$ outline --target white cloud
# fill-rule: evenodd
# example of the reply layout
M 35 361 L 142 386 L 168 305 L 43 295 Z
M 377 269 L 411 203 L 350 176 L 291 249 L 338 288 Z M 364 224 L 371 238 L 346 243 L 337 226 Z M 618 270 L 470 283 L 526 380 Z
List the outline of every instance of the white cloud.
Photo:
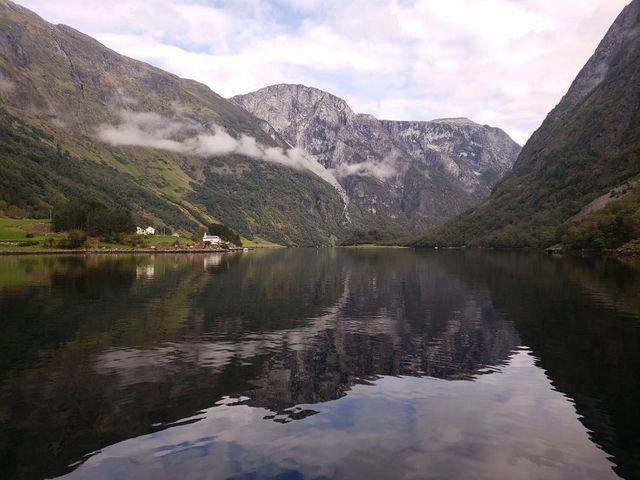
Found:
M 388 179 L 401 173 L 403 166 L 398 164 L 400 157 L 400 152 L 394 152 L 381 160 L 373 160 L 349 164 L 341 164 L 336 168 L 335 173 L 338 178 L 350 176 L 371 176 L 383 180 Z
M 328 90 L 348 100 L 355 110 L 385 118 L 423 120 L 461 115 L 503 128 L 517 140 L 524 142 L 566 90 L 628 0 L 433 0 L 352 1 L 284 0 L 269 2 L 246 0 L 227 2 L 184 0 L 151 0 L 142 4 L 133 0 L 113 0 L 107 4 L 99 0 L 22 0 L 22 4 L 37 11 L 50 21 L 66 23 L 92 35 L 115 50 L 209 85 L 215 91 L 226 96 L 248 92 L 274 83 L 304 83 Z
M 348 202 L 346 193 L 333 174 L 309 155 L 297 148 L 285 149 L 278 147 L 269 147 L 259 144 L 255 138 L 243 134 L 238 138 L 233 137 L 223 128 L 217 125 L 204 126 L 180 115 L 180 107 L 172 118 L 165 117 L 153 112 L 135 112 L 124 110 L 119 111 L 120 122 L 114 125 L 108 124 L 101 125 L 96 133 L 99 139 L 113 146 L 135 146 L 155 148 L 187 155 L 194 155 L 202 157 L 223 156 L 234 154 L 242 155 L 296 169 L 309 171 L 326 181 L 336 189 L 345 203 L 345 209 Z
M 10 92 L 15 88 L 15 84 L 10 80 L 3 74 L 0 71 L 0 93 L 6 93 Z

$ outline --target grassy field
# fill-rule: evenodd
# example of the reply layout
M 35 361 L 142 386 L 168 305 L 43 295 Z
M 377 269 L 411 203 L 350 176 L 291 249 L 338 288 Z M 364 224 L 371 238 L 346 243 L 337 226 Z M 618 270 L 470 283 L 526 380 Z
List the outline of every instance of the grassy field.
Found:
M 41 241 L 49 236 L 60 237 L 60 235 L 51 232 L 51 224 L 50 220 L 36 219 L 22 219 L 0 218 L 0 242 L 12 242 Z
M 34 219 L 22 219 L 0 218 L 0 250 L 36 250 L 48 248 L 56 248 L 54 243 L 66 237 L 64 233 L 52 233 L 50 220 Z M 135 237 L 143 243 L 136 246 L 130 243 L 114 243 L 104 242 L 97 238 L 89 238 L 83 248 L 130 249 L 157 247 L 158 248 L 186 247 L 194 243 L 191 239 L 169 235 L 155 235 Z M 242 237 L 243 246 L 250 248 L 281 248 L 280 245 L 258 238 L 251 240 Z
M 52 247 L 46 245 L 45 241 L 52 243 L 64 238 L 64 234 L 51 232 L 51 220 L 35 219 L 22 219 L 0 218 L 0 250 L 35 250 Z M 194 243 L 190 240 L 182 237 L 176 237 L 168 235 L 140 236 L 142 243 L 139 247 L 123 244 L 102 242 L 97 238 L 88 238 L 86 246 L 92 248 L 106 248 L 129 249 L 154 247 L 172 247 L 176 245 L 184 247 Z
M 267 241 L 260 238 L 256 237 L 252 240 L 249 240 L 241 236 L 242 245 L 243 247 L 256 249 L 261 248 L 283 248 L 283 246 L 278 244 Z
M 177 237 L 170 235 L 155 235 L 151 236 L 145 236 L 141 237 L 143 242 L 145 246 L 172 246 L 177 243 L 179 247 L 180 246 L 187 246 L 193 243 L 192 241 L 186 238 L 181 237 Z
M 169 235 L 151 235 L 149 236 L 141 236 L 136 238 L 141 241 L 141 245 L 133 245 L 129 243 L 116 243 L 104 242 L 97 238 L 92 238 L 88 240 L 87 245 L 92 248 L 119 249 L 126 249 L 133 250 L 141 248 L 149 248 L 153 247 L 160 248 L 187 247 L 194 242 L 186 238 Z

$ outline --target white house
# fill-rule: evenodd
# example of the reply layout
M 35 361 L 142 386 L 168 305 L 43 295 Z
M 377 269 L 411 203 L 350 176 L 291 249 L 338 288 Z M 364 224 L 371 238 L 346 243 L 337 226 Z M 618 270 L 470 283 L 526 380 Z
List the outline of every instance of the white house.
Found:
M 139 235 L 155 235 L 155 229 L 152 227 L 150 226 L 145 229 L 144 229 L 141 227 L 136 227 L 136 234 Z
M 218 236 L 213 235 L 209 235 L 205 233 L 202 240 L 205 245 L 207 245 L 207 244 L 211 246 L 215 245 L 219 245 L 222 241 L 222 239 Z

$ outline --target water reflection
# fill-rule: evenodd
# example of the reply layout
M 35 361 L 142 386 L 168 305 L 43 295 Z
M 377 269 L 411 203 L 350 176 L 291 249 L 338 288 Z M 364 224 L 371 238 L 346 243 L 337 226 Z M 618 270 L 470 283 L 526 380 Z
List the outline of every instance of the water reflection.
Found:
M 136 266 L 136 279 L 153 279 L 155 275 L 155 266 L 152 262 L 151 264 L 141 265 Z
M 221 253 L 216 253 L 208 255 L 203 258 L 203 267 L 205 271 L 214 271 L 223 263 L 223 259 L 224 255 Z
M 496 375 L 479 377 L 475 382 L 447 382 L 431 378 L 384 377 L 366 386 L 357 386 L 343 399 L 313 405 L 315 416 L 304 416 L 305 421 L 275 425 L 268 409 L 251 407 L 241 400 L 230 407 L 227 400 L 201 412 L 189 423 L 113 445 L 105 449 L 67 477 L 101 479 L 134 478 L 142 472 L 150 478 L 277 478 L 284 473 L 287 478 L 487 478 L 616 478 L 605 455 L 588 441 L 585 429 L 576 421 L 574 408 L 562 395 L 552 389 L 548 380 L 527 351 L 521 351 Z
M 611 478 L 616 472 L 630 479 L 637 471 L 638 386 L 633 380 L 640 373 L 637 295 L 640 277 L 634 266 L 610 261 L 558 260 L 536 255 L 465 252 L 429 254 L 406 251 L 284 250 L 207 256 L 0 258 L 0 379 L 0 472 L 11 478 L 45 478 L 70 472 L 70 478 L 275 478 L 363 478 L 443 478 L 532 478 Z

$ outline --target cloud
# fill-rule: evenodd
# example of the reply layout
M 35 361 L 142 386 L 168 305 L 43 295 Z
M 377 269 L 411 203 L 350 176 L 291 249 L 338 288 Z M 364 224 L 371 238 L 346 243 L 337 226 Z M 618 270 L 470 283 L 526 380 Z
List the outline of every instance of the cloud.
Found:
M 310 171 L 328 183 L 336 189 L 345 203 L 345 209 L 348 202 L 348 198 L 343 188 L 332 173 L 302 150 L 296 148 L 286 149 L 261 145 L 253 137 L 243 134 L 236 139 L 223 128 L 214 124 L 205 126 L 180 114 L 180 108 L 176 106 L 176 114 L 172 117 L 166 117 L 153 112 L 135 112 L 124 110 L 118 111 L 119 123 L 115 125 L 103 124 L 98 128 L 97 137 L 104 142 L 113 146 L 135 146 L 161 149 L 182 154 L 202 157 L 221 156 L 236 154 L 300 170 Z
M 0 71 L 0 93 L 6 93 L 10 92 L 15 89 L 15 84 L 10 80 L 7 78 Z
M 245 135 L 237 139 L 233 137 L 220 126 L 214 125 L 206 127 L 190 119 L 177 115 L 171 118 L 160 115 L 154 112 L 134 112 L 123 110 L 119 112 L 120 123 L 114 125 L 102 124 L 98 130 L 98 136 L 102 141 L 115 146 L 137 146 L 161 149 L 183 154 L 205 157 L 230 155 L 235 153 L 256 158 L 265 158 L 265 149 L 257 144 L 256 140 Z
M 349 176 L 363 176 L 374 177 L 383 180 L 385 180 L 397 175 L 403 170 L 397 161 L 400 157 L 399 152 L 394 152 L 381 160 L 372 160 L 363 162 L 348 164 L 341 164 L 334 170 L 335 174 L 338 178 L 343 178 Z
M 201 81 L 225 97 L 248 92 L 275 83 L 301 83 L 322 88 L 346 99 L 356 111 L 391 119 L 418 120 L 461 116 L 503 128 L 522 144 L 560 99 L 628 0 L 395 0 L 322 0 L 234 1 L 150 0 L 142 4 L 133 0 L 113 0 L 107 4 L 99 0 L 21 0 L 22 4 L 54 22 L 63 22 L 88 33 L 123 54 L 149 62 L 181 76 Z

